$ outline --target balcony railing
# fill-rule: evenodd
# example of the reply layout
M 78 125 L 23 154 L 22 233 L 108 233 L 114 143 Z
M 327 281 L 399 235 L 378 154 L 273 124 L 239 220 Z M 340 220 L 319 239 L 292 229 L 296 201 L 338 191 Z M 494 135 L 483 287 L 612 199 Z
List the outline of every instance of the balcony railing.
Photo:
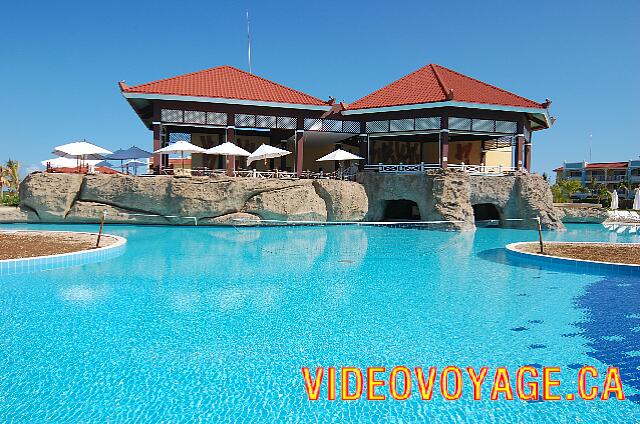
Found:
M 412 173 L 423 173 L 428 170 L 439 169 L 441 165 L 437 164 L 427 164 L 423 163 L 419 164 L 386 164 L 380 163 L 375 165 L 365 165 L 365 170 L 374 171 L 381 173 L 391 173 L 395 174 Z
M 450 164 L 447 166 L 451 169 L 455 169 L 459 170 L 473 174 L 484 175 L 503 175 L 507 173 L 512 173 L 516 171 L 516 167 L 508 167 L 500 165 L 496 166 L 477 165 L 457 164 Z M 525 171 L 524 167 L 521 171 Z
M 404 174 L 423 173 L 429 170 L 440 169 L 442 165 L 438 164 L 427 164 L 423 163 L 419 164 L 386 164 L 381 163 L 373 165 L 365 165 L 365 170 L 374 171 L 381 173 L 394 174 Z M 514 167 L 477 165 L 457 164 L 449 164 L 447 168 L 479 175 L 503 175 L 517 171 Z

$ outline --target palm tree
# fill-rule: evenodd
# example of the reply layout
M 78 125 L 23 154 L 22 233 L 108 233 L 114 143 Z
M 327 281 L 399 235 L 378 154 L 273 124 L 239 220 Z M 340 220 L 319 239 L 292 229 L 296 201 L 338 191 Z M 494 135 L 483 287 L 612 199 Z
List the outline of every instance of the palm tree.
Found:
M 10 191 L 14 192 L 18 191 L 19 186 L 20 182 L 19 172 L 20 166 L 19 162 L 9 159 L 6 163 L 3 174 L 6 181 L 6 185 L 9 187 Z
M 4 199 L 5 176 L 5 172 L 6 172 L 4 167 L 0 165 L 0 204 L 2 204 Z

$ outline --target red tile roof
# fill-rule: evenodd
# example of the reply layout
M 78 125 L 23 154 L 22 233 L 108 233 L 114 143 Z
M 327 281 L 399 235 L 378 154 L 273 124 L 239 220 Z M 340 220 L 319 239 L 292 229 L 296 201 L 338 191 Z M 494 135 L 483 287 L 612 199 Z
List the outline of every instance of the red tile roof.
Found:
M 269 102 L 328 106 L 327 102 L 312 96 L 230 66 L 222 66 L 130 87 L 121 82 L 122 91 L 128 93 L 136 93 L 159 94 L 215 98 L 236 99 Z
M 586 169 L 624 169 L 628 168 L 629 162 L 605 162 L 603 163 L 587 163 Z M 564 170 L 564 167 L 560 167 L 553 170 L 555 172 L 559 172 Z M 578 169 L 570 169 L 573 171 L 580 170 Z
M 628 162 L 609 162 L 607 163 L 588 163 L 586 167 L 588 169 L 602 169 L 607 168 L 605 169 L 625 168 L 625 170 L 628 166 Z
M 533 108 L 543 108 L 542 104 L 533 101 L 464 75 L 436 64 L 430 64 L 350 104 L 348 109 L 362 109 L 428 103 L 450 101 L 477 103 Z

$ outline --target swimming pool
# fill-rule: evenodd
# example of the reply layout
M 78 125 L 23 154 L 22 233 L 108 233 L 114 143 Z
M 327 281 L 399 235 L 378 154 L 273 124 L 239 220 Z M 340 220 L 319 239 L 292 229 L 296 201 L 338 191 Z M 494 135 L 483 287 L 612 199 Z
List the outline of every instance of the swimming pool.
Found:
M 640 415 L 640 279 L 571 274 L 509 264 L 501 247 L 515 241 L 535 240 L 536 232 L 485 228 L 469 234 L 398 228 L 359 227 L 223 228 L 107 226 L 107 232 L 128 238 L 125 254 L 103 262 L 36 273 L 0 277 L 0 418 L 36 422 L 142 421 L 299 422 L 418 421 L 422 420 L 490 422 L 502 418 L 524 422 L 557 421 L 638 421 Z M 574 382 L 578 367 L 586 363 L 604 371 L 608 365 L 620 366 L 628 401 L 568 402 L 472 401 L 468 391 L 459 401 L 409 399 L 405 401 L 307 401 L 300 367 L 333 366 L 430 366 L 517 367 L 529 364 L 537 367 L 555 365 L 563 367 L 562 381 Z M 640 241 L 638 236 L 612 234 L 598 225 L 578 225 L 563 233 L 545 233 L 547 240 L 614 241 Z M 0 225 L 4 228 L 95 230 L 94 226 Z

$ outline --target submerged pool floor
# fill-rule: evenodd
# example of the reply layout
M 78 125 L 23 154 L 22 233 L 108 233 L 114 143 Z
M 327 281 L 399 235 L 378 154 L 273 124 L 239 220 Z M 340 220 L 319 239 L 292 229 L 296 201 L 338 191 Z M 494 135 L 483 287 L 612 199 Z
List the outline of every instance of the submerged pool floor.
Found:
M 128 238 L 125 254 L 102 262 L 48 271 L 0 277 L 0 419 L 22 422 L 185 422 L 198 420 L 220 422 L 386 422 L 390 421 L 493 422 L 498 419 L 522 422 L 606 422 L 640 421 L 640 279 L 572 274 L 509 263 L 502 248 L 510 242 L 537 240 L 535 231 L 479 228 L 475 233 L 438 232 L 417 229 L 362 227 L 224 228 L 106 226 L 106 232 Z M 482 401 L 472 401 L 468 387 L 459 401 L 445 401 L 437 395 L 430 402 L 413 395 L 408 401 L 316 401 L 307 401 L 301 367 L 438 366 L 507 367 L 514 370 L 523 365 L 562 367 L 560 393 L 575 391 L 578 368 L 586 363 L 604 372 L 608 366 L 619 366 L 628 400 L 536 402 L 488 401 L 490 386 L 485 387 Z M 640 242 L 638 235 L 618 235 L 595 225 L 570 226 L 566 233 L 545 233 L 547 240 Z M 0 225 L 0 229 L 17 228 L 95 230 L 94 226 Z

